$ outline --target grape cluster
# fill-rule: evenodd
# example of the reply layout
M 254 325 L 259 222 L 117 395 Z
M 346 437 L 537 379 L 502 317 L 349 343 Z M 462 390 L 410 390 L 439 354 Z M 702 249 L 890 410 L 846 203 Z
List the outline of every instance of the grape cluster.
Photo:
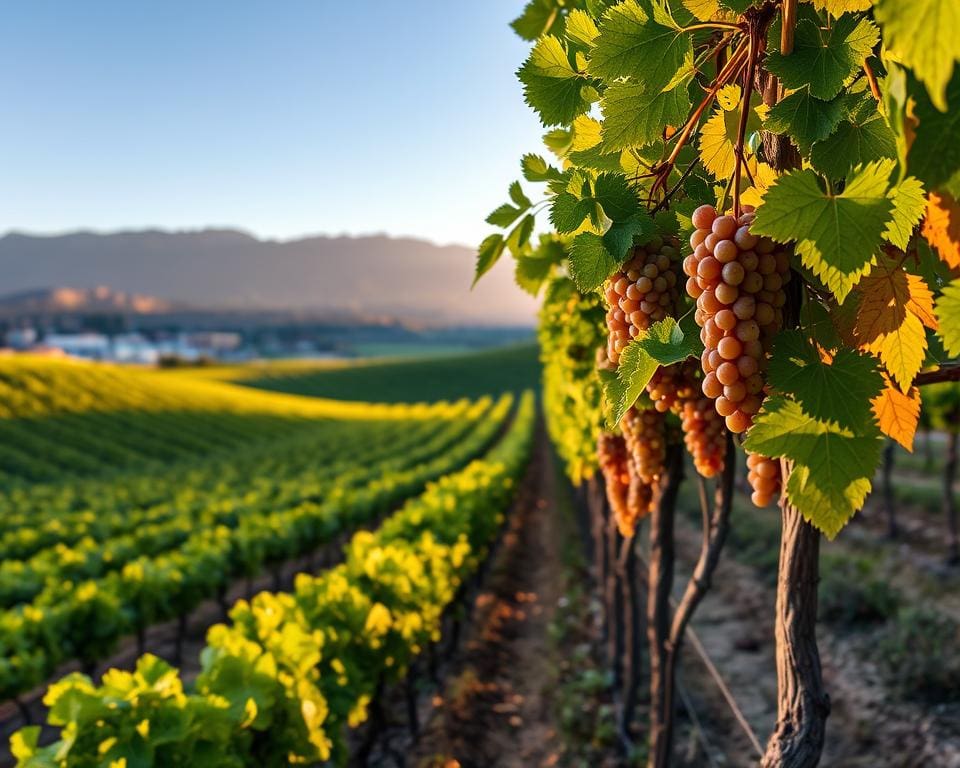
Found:
M 695 210 L 692 221 L 696 229 L 689 241 L 694 252 L 683 261 L 687 293 L 698 302 L 695 314 L 705 348 L 701 361 L 704 373 L 702 392 L 715 401 L 716 412 L 725 418 L 727 429 L 740 434 L 750 427 L 761 405 L 764 387 L 763 371 L 772 338 L 782 325 L 786 295 L 783 288 L 790 278 L 789 253 L 769 239 L 756 236 L 748 229 L 755 215 L 749 211 L 738 218 L 719 214 L 712 206 L 704 205 Z
M 759 507 L 767 507 L 772 500 L 779 497 L 782 483 L 780 462 L 776 459 L 767 458 L 758 454 L 747 453 L 748 481 L 753 490 L 751 497 L 752 502 Z
M 637 476 L 643 482 L 651 485 L 658 482 L 663 472 L 666 458 L 665 429 L 665 418 L 663 414 L 654 409 L 639 410 L 631 407 L 624 416 L 620 424 L 629 457 L 633 460 Z
M 679 413 L 680 409 L 685 402 L 700 397 L 700 386 L 696 379 L 697 365 L 693 360 L 666 366 L 659 367 L 647 385 L 646 390 L 651 399 L 656 410 L 662 413 L 669 411 Z
M 622 436 L 602 432 L 598 439 L 597 450 L 599 465 L 604 477 L 606 493 L 610 507 L 621 531 L 631 516 L 628 509 L 628 493 L 631 483 L 631 475 L 629 470 L 627 448 Z
M 695 469 L 702 476 L 708 478 L 713 477 L 723 470 L 725 457 L 727 432 L 723 419 L 716 411 L 713 401 L 703 395 L 684 401 L 680 413 L 685 444 L 689 453 L 693 458 Z
M 608 334 L 607 355 L 611 363 L 618 364 L 620 355 L 632 339 L 655 322 L 672 314 L 679 299 L 679 275 L 677 269 L 680 241 L 655 235 L 646 245 L 634 247 L 630 258 L 619 271 L 609 279 L 604 290 L 608 306 L 607 318 Z
M 618 522 L 619 531 L 625 538 L 632 537 L 636 531 L 636 523 L 652 511 L 656 488 L 654 484 L 645 482 L 633 473 L 628 491 L 627 506 L 629 517 Z

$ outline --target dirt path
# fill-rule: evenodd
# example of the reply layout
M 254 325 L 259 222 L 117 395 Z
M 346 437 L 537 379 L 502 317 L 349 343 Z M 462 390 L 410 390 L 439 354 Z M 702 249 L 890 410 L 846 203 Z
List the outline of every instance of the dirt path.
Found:
M 960 768 L 960 725 L 949 709 L 928 707 L 891 696 L 871 658 L 871 634 L 838 633 L 821 623 L 818 632 L 825 687 L 830 694 L 832 710 L 827 723 L 826 743 L 821 765 L 837 768 Z M 714 579 L 714 586 L 691 623 L 763 745 L 776 719 L 776 687 L 773 628 L 775 592 L 760 581 L 753 569 L 738 562 L 726 551 Z M 677 753 L 683 766 L 755 766 L 757 757 L 703 664 L 687 644 L 681 672 L 708 741 L 715 749 L 712 762 L 707 762 L 693 729 L 688 725 L 679 733 Z M 677 530 L 681 566 L 677 575 L 683 574 L 697 552 L 699 533 L 680 515 Z
M 548 631 L 562 590 L 561 527 L 549 517 L 556 512 L 557 479 L 544 434 L 539 434 L 535 456 L 475 605 L 465 640 L 446 675 L 443 690 L 434 696 L 432 710 L 418 741 L 409 754 L 408 765 L 474 768 L 500 766 L 533 768 L 558 764 L 562 747 L 552 720 L 550 696 L 559 662 L 552 654 Z

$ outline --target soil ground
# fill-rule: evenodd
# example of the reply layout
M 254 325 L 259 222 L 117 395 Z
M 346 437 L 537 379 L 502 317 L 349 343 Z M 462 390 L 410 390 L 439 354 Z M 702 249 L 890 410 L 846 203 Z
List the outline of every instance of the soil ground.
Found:
M 562 595 L 563 565 L 561 556 L 563 528 L 554 521 L 558 480 L 545 438 L 541 433 L 533 462 L 475 604 L 464 642 L 452 660 L 442 689 L 431 698 L 431 710 L 416 746 L 410 751 L 410 766 L 461 766 L 465 768 L 554 766 L 561 761 L 562 745 L 552 713 L 550 693 L 556 683 L 557 662 L 547 634 Z

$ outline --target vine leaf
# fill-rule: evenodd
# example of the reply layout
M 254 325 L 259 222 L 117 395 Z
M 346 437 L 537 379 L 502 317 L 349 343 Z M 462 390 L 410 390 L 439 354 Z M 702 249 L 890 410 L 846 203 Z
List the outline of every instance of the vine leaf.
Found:
M 570 275 L 579 289 L 585 292 L 597 289 L 609 275 L 616 270 L 621 262 L 607 249 L 602 236 L 592 232 L 585 232 L 576 236 L 570 245 L 569 262 Z
M 567 39 L 589 48 L 593 45 L 596 38 L 599 34 L 598 28 L 594 20 L 589 13 L 580 9 L 573 9 L 569 14 L 566 21 L 565 34 Z
M 719 180 L 724 180 L 734 173 L 736 157 L 735 145 L 738 135 L 739 111 L 720 109 L 716 110 L 703 126 L 700 132 L 700 158 L 705 168 Z M 748 135 L 761 129 L 761 121 L 756 108 L 761 105 L 760 96 L 755 94 L 751 101 L 751 108 L 748 115 L 746 131 Z
M 590 79 L 574 70 L 561 41 L 553 35 L 539 38 L 530 55 L 517 73 L 524 86 L 524 95 L 527 102 L 539 115 L 542 123 L 546 126 L 570 123 L 575 117 L 588 111 L 591 103 L 583 96 L 584 86 L 592 85 Z
M 658 93 L 674 80 L 677 74 L 693 56 L 692 41 L 676 24 L 665 8 L 658 3 L 650 3 L 643 6 L 635 0 L 627 0 L 608 9 L 599 24 L 599 34 L 595 39 L 588 66 L 589 73 L 609 83 L 623 77 L 635 77 L 635 82 L 649 93 Z
M 555 196 L 551 204 L 550 221 L 558 233 L 563 234 L 572 233 L 579 229 L 587 218 L 593 214 L 595 207 L 595 203 L 591 198 L 579 199 L 571 193 L 563 192 Z
M 560 12 L 556 0 L 530 0 L 525 7 L 521 15 L 513 21 L 510 25 L 521 38 L 532 41 L 546 34 L 558 34 L 563 30 L 564 18 Z
M 497 233 L 489 236 L 485 238 L 479 247 L 478 251 L 475 274 L 472 287 L 476 285 L 480 278 L 485 274 L 494 266 L 501 256 L 504 250 L 506 244 L 504 238 L 501 234 Z
M 542 156 L 532 153 L 528 153 L 523 156 L 521 160 L 521 166 L 524 178 L 528 181 L 533 182 L 544 182 L 562 179 L 562 172 L 549 164 Z
M 532 203 L 523 191 L 519 181 L 515 181 L 511 183 L 508 191 L 511 199 L 518 207 L 522 211 L 528 210 L 532 205 Z
M 850 349 L 842 349 L 830 360 L 825 360 L 818 350 L 806 342 L 799 331 L 786 331 L 778 334 L 768 368 L 768 381 L 777 390 L 794 398 L 806 412 L 816 419 L 833 422 L 843 427 L 854 428 L 869 421 L 871 413 L 871 400 L 880 393 L 883 382 L 874 359 Z
M 931 192 L 928 199 L 926 214 L 922 230 L 923 236 L 936 251 L 942 261 L 950 267 L 955 269 L 960 268 L 960 206 L 948 193 Z
M 780 177 L 765 194 L 752 229 L 755 233 L 768 236 L 782 243 L 794 241 L 804 264 L 823 280 L 841 302 L 874 262 L 892 213 L 892 202 L 888 197 L 888 179 L 894 162 L 886 160 L 864 166 L 851 175 L 844 190 L 838 194 L 821 191 L 816 174 L 811 170 L 795 171 Z
M 800 19 L 796 25 L 794 51 L 788 55 L 783 55 L 778 51 L 771 52 L 767 60 L 767 69 L 778 76 L 787 88 L 796 89 L 809 85 L 810 93 L 817 98 L 831 99 L 839 93 L 845 80 L 859 68 L 864 58 L 869 55 L 879 39 L 878 28 L 867 19 L 844 14 L 830 29 L 822 28 L 809 18 Z
M 789 135 L 803 154 L 809 153 L 812 144 L 827 138 L 836 130 L 844 116 L 844 98 L 840 96 L 828 101 L 817 99 L 810 94 L 808 89 L 802 89 L 789 95 L 771 108 L 764 123 L 764 128 L 774 133 Z
M 941 112 L 946 112 L 948 107 L 946 92 L 956 60 L 960 60 L 960 4 L 953 0 L 915 0 L 907 4 L 900 0 L 877 0 L 875 11 L 876 18 L 883 28 L 885 46 L 893 57 L 913 70 L 914 74 L 926 85 L 933 103 Z
M 554 259 L 540 255 L 532 254 L 517 258 L 515 270 L 515 281 L 520 288 L 534 297 L 538 294 L 543 284 L 550 275 L 555 263 Z
M 604 117 L 603 130 L 604 145 L 609 149 L 621 149 L 633 146 L 645 146 L 659 138 L 665 125 L 680 125 L 692 107 L 687 88 L 682 85 L 671 90 L 649 91 L 644 85 L 624 80 L 608 86 L 600 105 Z
M 594 199 L 603 209 L 605 214 L 614 222 L 622 222 L 627 220 L 639 211 L 640 207 L 638 198 L 631 189 L 626 179 L 622 174 L 601 173 L 594 182 Z
M 837 179 L 845 177 L 855 166 L 886 158 L 895 158 L 897 154 L 896 137 L 883 116 L 873 108 L 864 119 L 843 120 L 829 137 L 813 144 L 810 154 L 810 162 L 813 167 L 830 178 Z
M 885 231 L 885 238 L 892 244 L 902 250 L 906 250 L 915 227 L 923 217 L 927 202 L 922 182 L 913 177 L 907 177 L 888 194 L 893 203 L 892 218 Z
M 936 304 L 936 311 L 940 326 L 940 336 L 943 341 L 946 352 L 952 356 L 960 356 L 960 278 L 946 286 Z
M 915 136 L 908 153 L 908 169 L 911 174 L 921 179 L 928 190 L 948 189 L 955 199 L 960 199 L 960 143 L 955 139 L 960 133 L 960 109 L 956 108 L 960 103 L 960 66 L 956 71 L 947 89 L 947 97 L 955 108 L 943 113 L 932 103 L 926 90 L 921 87 L 909 88 L 909 97 L 915 102 L 912 116 L 916 119 Z M 916 86 L 915 82 L 910 79 L 910 86 Z
M 616 377 L 608 377 L 605 386 L 605 391 L 609 405 L 608 422 L 612 427 L 618 424 L 628 409 L 633 406 L 660 365 L 670 365 L 684 360 L 698 352 L 696 335 L 684 331 L 674 318 L 667 318 L 654 324 L 630 342 L 621 354 Z
M 873 410 L 879 424 L 880 431 L 885 435 L 895 440 L 907 450 L 912 452 L 915 435 L 919 420 L 921 402 L 920 389 L 913 385 L 906 394 L 890 380 L 888 376 L 884 375 L 884 388 L 872 401 Z
M 486 222 L 494 226 L 505 228 L 511 225 L 525 210 L 508 204 L 503 204 L 497 208 L 487 216 Z
M 593 232 L 584 232 L 576 236 L 570 245 L 569 262 L 570 275 L 580 290 L 586 292 L 594 290 L 599 287 L 610 274 L 616 270 L 625 259 L 627 252 L 636 239 L 643 239 L 653 234 L 653 220 L 644 214 L 639 213 L 624 221 L 613 223 L 603 236 Z
M 801 512 L 804 518 L 832 539 L 863 505 L 880 457 L 879 431 L 871 420 L 858 431 L 814 418 L 805 412 L 797 402 L 780 395 L 768 397 L 747 436 L 743 446 L 749 451 L 772 457 L 786 457 L 796 462 L 786 489 L 788 498 Z
M 905 272 L 897 262 L 888 258 L 858 284 L 857 291 L 860 297 L 853 334 L 861 348 L 880 358 L 889 372 L 905 392 L 922 366 L 927 347 L 924 325 L 936 331 L 938 325 L 933 306 L 933 295 L 922 278 Z
M 845 13 L 869 10 L 873 3 L 873 0 L 812 0 L 814 6 L 817 10 L 826 11 L 836 18 Z

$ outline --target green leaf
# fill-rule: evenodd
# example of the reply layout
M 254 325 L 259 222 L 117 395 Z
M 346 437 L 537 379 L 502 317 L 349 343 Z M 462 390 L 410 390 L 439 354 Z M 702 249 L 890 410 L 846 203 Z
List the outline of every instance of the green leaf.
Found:
M 570 246 L 569 261 L 569 269 L 571 277 L 582 292 L 589 292 L 599 287 L 609 275 L 613 273 L 619 266 L 620 262 L 608 249 L 602 236 L 592 232 L 586 232 L 578 235 L 574 238 Z
M 651 218 L 644 213 L 638 213 L 625 221 L 614 223 L 602 237 L 604 246 L 618 264 L 622 263 L 626 258 L 628 250 L 634 245 L 635 240 L 648 238 L 654 231 L 654 224 Z
M 784 243 L 794 241 L 803 261 L 837 296 L 841 302 L 861 276 L 869 270 L 881 245 L 887 225 L 891 218 L 892 202 L 887 196 L 893 161 L 880 161 L 860 169 L 851 175 L 843 192 L 833 195 L 820 189 L 816 175 L 812 170 L 795 171 L 781 177 L 772 184 L 758 210 L 752 231 Z
M 494 226 L 505 228 L 511 225 L 524 211 L 509 204 L 503 204 L 488 215 L 485 222 Z
M 808 344 L 799 331 L 785 331 L 777 335 L 768 370 L 768 381 L 774 388 L 798 401 L 804 411 L 819 420 L 832 422 L 853 429 L 873 419 L 871 399 L 879 394 L 883 386 L 883 381 L 874 358 L 849 349 L 841 349 L 829 364 L 823 361 L 817 349 Z
M 602 173 L 597 178 L 594 184 L 594 199 L 603 208 L 604 212 L 612 221 L 619 222 L 625 221 L 639 211 L 639 201 L 635 193 L 630 187 L 626 179 L 622 174 Z
M 922 183 L 914 177 L 907 177 L 888 194 L 893 203 L 892 218 L 885 231 L 885 236 L 888 241 L 902 250 L 906 250 L 914 229 L 924 215 L 927 203 L 925 191 Z
M 582 86 L 591 84 L 587 78 L 573 70 L 560 40 L 552 36 L 546 36 L 538 40 L 529 57 L 517 73 L 524 86 L 524 95 L 528 104 L 538 112 L 542 123 L 546 126 L 569 123 L 577 116 L 589 110 L 590 102 L 582 96 Z
M 627 81 L 615 83 L 608 87 L 601 102 L 601 108 L 604 118 L 602 133 L 604 143 L 608 150 L 648 145 L 659 138 L 667 125 L 679 126 L 683 122 L 692 105 L 685 84 L 668 91 L 648 90 L 642 85 Z
M 569 14 L 566 21 L 566 26 L 565 33 L 567 38 L 573 42 L 580 44 L 586 47 L 592 47 L 596 37 L 599 35 L 599 30 L 593 18 L 586 12 L 580 9 L 574 9 Z
M 595 205 L 592 199 L 581 200 L 568 192 L 564 192 L 555 196 L 552 203 L 550 213 L 550 221 L 558 233 L 565 234 L 573 232 L 580 228 L 584 222 L 591 214 Z
M 947 93 L 949 100 L 956 107 L 945 113 L 939 111 L 931 101 L 923 87 L 910 87 L 910 94 L 915 101 L 914 114 L 917 119 L 916 134 L 908 155 L 908 169 L 910 173 L 920 179 L 929 191 L 938 190 L 954 176 L 960 175 L 960 143 L 957 139 L 960 134 L 960 67 L 949 84 Z M 915 82 L 911 81 L 911 86 L 916 86 Z
M 506 245 L 514 257 L 518 258 L 522 255 L 525 248 L 529 242 L 535 223 L 535 216 L 528 214 L 513 228 L 506 239 Z
M 550 258 L 529 255 L 520 257 L 516 260 L 515 279 L 519 287 L 531 295 L 536 296 L 543 284 L 550 275 L 555 262 Z
M 546 34 L 558 34 L 562 31 L 564 21 L 557 0 L 530 0 L 519 17 L 513 21 L 510 25 L 521 38 L 532 41 Z
M 524 193 L 520 184 L 518 181 L 514 181 L 509 188 L 509 195 L 511 199 L 522 211 L 526 211 L 533 205 Z
M 911 68 L 916 76 L 925 83 L 935 106 L 942 112 L 948 111 L 947 87 L 957 60 L 960 60 L 960 4 L 955 0 L 914 0 L 907 2 L 900 0 L 877 0 L 874 13 L 877 20 L 883 27 L 884 45 L 896 60 Z M 959 105 L 954 102 L 954 112 Z
M 803 154 L 807 154 L 814 142 L 825 139 L 832 134 L 839 124 L 844 114 L 842 96 L 825 102 L 810 95 L 808 88 L 791 94 L 771 108 L 764 123 L 764 128 L 774 133 L 789 135 Z
M 948 354 L 955 357 L 960 355 L 960 278 L 946 286 L 936 303 L 936 312 L 940 328 L 939 333 L 943 341 L 944 347 Z
M 877 27 L 869 20 L 851 15 L 845 15 L 839 19 L 827 30 L 808 18 L 801 18 L 796 25 L 794 51 L 785 57 L 778 51 L 771 52 L 767 58 L 767 68 L 779 77 L 785 86 L 791 89 L 798 89 L 808 85 L 812 95 L 821 99 L 831 99 L 839 93 L 845 80 L 862 65 L 862 61 L 872 50 L 879 38 Z
M 475 286 L 481 277 L 485 274 L 494 266 L 501 256 L 505 247 L 505 242 L 504 237 L 500 234 L 492 234 L 483 240 L 479 247 L 474 280 L 472 285 Z
M 556 168 L 552 166 L 542 157 L 535 154 L 530 153 L 523 156 L 521 161 L 521 165 L 524 177 L 527 181 L 534 182 L 543 182 L 562 178 L 562 173 Z
M 863 505 L 879 460 L 881 442 L 878 430 L 872 421 L 857 431 L 819 420 L 804 412 L 798 403 L 779 395 L 768 398 L 747 435 L 743 446 L 749 451 L 772 457 L 785 457 L 793 460 L 795 465 L 786 489 L 789 500 L 800 510 L 806 520 L 832 538 Z
M 878 160 L 897 157 L 896 138 L 883 116 L 874 110 L 870 116 L 862 122 L 842 121 L 835 132 L 828 138 L 814 144 L 810 153 L 810 161 L 814 168 L 831 179 L 843 179 L 854 167 Z
M 627 0 L 610 8 L 601 21 L 588 67 L 590 74 L 610 82 L 629 75 L 643 88 L 652 93 L 659 92 L 670 83 L 692 55 L 692 43 L 689 36 L 678 29 L 662 6 L 655 3 L 649 4 L 650 12 L 635 0 Z
M 684 360 L 698 352 L 696 334 L 686 334 L 673 318 L 667 318 L 654 324 L 630 342 L 621 354 L 617 372 L 617 384 L 608 384 L 606 391 L 611 408 L 609 415 L 612 424 L 617 424 L 629 408 L 633 406 L 660 365 L 670 365 Z

